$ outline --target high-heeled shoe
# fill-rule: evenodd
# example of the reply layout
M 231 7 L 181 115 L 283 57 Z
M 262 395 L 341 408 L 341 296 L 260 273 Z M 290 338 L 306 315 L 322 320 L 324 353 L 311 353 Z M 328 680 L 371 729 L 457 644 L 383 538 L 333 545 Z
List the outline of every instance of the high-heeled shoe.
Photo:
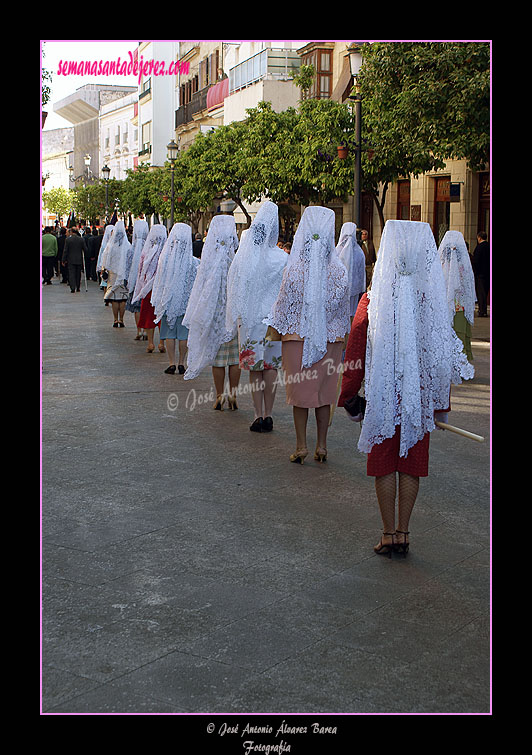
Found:
M 158 345 L 158 349 L 160 353 L 166 353 L 166 351 L 165 346 L 160 343 Z
M 409 535 L 409 531 L 404 531 L 396 530 L 396 534 L 403 535 L 403 542 L 394 542 L 394 550 L 399 553 L 402 553 L 405 558 L 409 550 L 409 543 L 407 540 L 407 536 Z
M 379 555 L 387 555 L 390 559 L 395 548 L 394 537 L 394 533 L 383 532 L 380 541 L 374 548 L 375 553 Z M 386 535 L 392 537 L 392 543 L 383 543 L 382 537 Z
M 175 374 L 176 370 L 176 365 L 171 365 L 165 369 L 164 372 L 167 374 Z
M 304 460 L 308 454 L 308 449 L 303 449 L 305 450 L 300 450 L 295 452 L 295 453 L 290 456 L 290 461 L 294 463 L 304 464 Z
M 213 405 L 213 409 L 223 411 L 223 406 L 225 402 L 225 397 L 221 394 L 217 396 L 215 404 Z
M 155 347 L 153 346 L 148 346 L 146 350 L 148 354 L 153 352 Z
M 249 429 L 251 431 L 260 433 L 264 430 L 262 430 L 263 426 L 263 418 L 261 417 L 257 417 L 251 425 Z
M 238 408 L 237 402 L 235 397 L 228 396 L 227 398 L 230 410 L 233 411 L 237 410 Z
M 270 417 L 266 417 L 263 419 L 262 428 L 262 432 L 271 432 L 273 429 L 273 420 L 271 416 Z
M 327 449 L 325 449 L 317 448 L 314 455 L 314 459 L 320 462 L 325 462 L 327 459 Z

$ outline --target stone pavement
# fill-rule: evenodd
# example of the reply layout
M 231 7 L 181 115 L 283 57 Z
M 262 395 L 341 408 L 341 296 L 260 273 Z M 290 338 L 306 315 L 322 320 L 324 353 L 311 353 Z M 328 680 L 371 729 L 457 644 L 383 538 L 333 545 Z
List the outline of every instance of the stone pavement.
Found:
M 133 314 L 126 313 L 126 328 L 113 329 L 111 307 L 105 307 L 97 283 L 75 295 L 56 279 L 42 290 L 42 713 L 283 714 L 490 713 L 490 319 L 477 319 L 474 328 L 475 380 L 453 389 L 451 423 L 485 436 L 482 444 L 440 430 L 431 434 L 430 477 L 423 479 L 411 522 L 411 549 L 407 559 L 378 557 L 372 550 L 382 531 L 373 482 L 365 473 L 365 457 L 356 450 L 359 429 L 337 408 L 329 435 L 327 463 L 290 464 L 288 458 L 295 446 L 291 413 L 280 386 L 274 409 L 274 431 L 263 435 L 248 432 L 253 417 L 250 393 L 242 392 L 238 412 L 212 411 L 210 367 L 195 382 L 165 374 L 166 354 L 146 354 L 146 342 L 136 342 Z M 309 416 L 309 449 L 315 440 L 314 419 Z M 243 373 L 241 387 L 247 389 L 248 377 Z

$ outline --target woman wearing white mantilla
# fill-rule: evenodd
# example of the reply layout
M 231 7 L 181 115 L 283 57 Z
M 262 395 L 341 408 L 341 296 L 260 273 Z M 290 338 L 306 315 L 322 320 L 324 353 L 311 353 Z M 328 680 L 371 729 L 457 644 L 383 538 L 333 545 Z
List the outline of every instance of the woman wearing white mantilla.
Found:
M 279 293 L 283 272 L 289 258 L 285 251 L 277 246 L 279 229 L 277 204 L 267 200 L 259 209 L 250 227 L 243 233 L 240 244 L 228 274 L 226 326 L 231 330 L 238 324 L 239 352 L 239 367 L 249 372 L 249 376 L 255 415 L 250 430 L 256 432 L 270 432 L 273 427 L 272 411 L 275 398 L 277 371 L 282 365 L 281 341 L 267 338 L 268 326 L 263 323 Z
M 224 390 L 227 367 L 229 382 L 228 404 L 232 410 L 237 409 L 235 394 L 240 379 L 237 328 L 226 328 L 227 282 L 228 272 L 238 247 L 238 239 L 234 217 L 229 215 L 217 215 L 212 218 L 202 251 L 202 256 L 183 321 L 183 325 L 189 330 L 188 347 L 188 366 L 184 376 L 185 380 L 196 378 L 206 366 L 211 366 L 217 398 L 213 408 L 222 411 L 225 400 Z
M 474 324 L 474 313 L 476 297 L 474 275 L 469 255 L 463 235 L 458 231 L 451 230 L 446 232 L 439 246 L 439 253 L 445 280 L 449 312 L 454 330 L 462 342 L 466 354 L 469 361 L 473 361 L 471 342 L 472 325 Z
M 336 401 L 336 391 L 345 335 L 349 330 L 349 286 L 346 268 L 339 260 L 334 244 L 335 214 L 330 208 L 311 206 L 305 209 L 297 229 L 284 273 L 280 292 L 265 322 L 281 334 L 283 366 L 287 404 L 292 405 L 296 435 L 296 452 L 289 457 L 292 462 L 302 463 L 307 455 L 306 429 L 309 408 L 315 408 L 317 430 L 317 442 L 314 459 L 325 462 L 327 455 L 326 440 L 332 404 Z
M 160 338 L 165 341 L 169 364 L 164 373 L 174 374 L 178 368 L 179 375 L 185 373 L 184 363 L 187 349 L 188 331 L 182 324 L 184 315 L 195 279 L 200 260 L 193 256 L 191 228 L 186 223 L 175 223 L 171 231 L 160 255 L 151 295 L 151 302 L 154 308 L 155 323 L 161 323 Z M 178 363 L 176 366 L 176 340 L 178 344 Z

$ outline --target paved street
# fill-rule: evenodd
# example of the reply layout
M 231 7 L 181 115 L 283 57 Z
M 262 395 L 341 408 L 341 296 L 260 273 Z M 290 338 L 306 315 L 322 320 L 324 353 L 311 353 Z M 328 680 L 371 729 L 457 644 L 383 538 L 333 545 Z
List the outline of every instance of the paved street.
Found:
M 42 709 L 43 713 L 325 713 L 490 713 L 490 319 L 477 319 L 474 328 L 475 380 L 453 389 L 449 422 L 486 437 L 482 444 L 440 430 L 431 434 L 430 477 L 423 479 L 411 522 L 410 553 L 406 559 L 377 557 L 372 550 L 382 531 L 372 478 L 367 478 L 365 457 L 356 450 L 359 428 L 338 408 L 328 438 L 328 461 L 322 465 L 308 457 L 303 467 L 288 462 L 295 443 L 291 411 L 280 386 L 274 410 L 274 431 L 264 435 L 248 432 L 253 416 L 247 375 L 242 374 L 238 412 L 213 412 L 210 367 L 195 382 L 165 373 L 167 354 L 146 354 L 146 342 L 135 342 L 134 316 L 126 312 L 125 329 L 113 329 L 111 307 L 105 307 L 96 282 L 75 295 L 56 279 L 42 290 Z M 313 449 L 315 429 L 313 416 L 309 418 L 309 449 Z

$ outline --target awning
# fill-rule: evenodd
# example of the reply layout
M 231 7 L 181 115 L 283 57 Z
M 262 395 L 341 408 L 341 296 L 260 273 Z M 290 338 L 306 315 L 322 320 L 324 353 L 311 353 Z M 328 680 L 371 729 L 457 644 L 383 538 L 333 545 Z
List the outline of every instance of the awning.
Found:
M 229 92 L 229 79 L 225 78 L 209 88 L 207 92 L 207 110 L 211 109 L 218 106 L 223 103 Z
M 336 101 L 343 102 L 348 96 L 352 87 L 352 79 L 349 62 L 349 56 L 345 56 L 343 60 L 343 67 L 338 80 L 331 95 L 331 99 Z

